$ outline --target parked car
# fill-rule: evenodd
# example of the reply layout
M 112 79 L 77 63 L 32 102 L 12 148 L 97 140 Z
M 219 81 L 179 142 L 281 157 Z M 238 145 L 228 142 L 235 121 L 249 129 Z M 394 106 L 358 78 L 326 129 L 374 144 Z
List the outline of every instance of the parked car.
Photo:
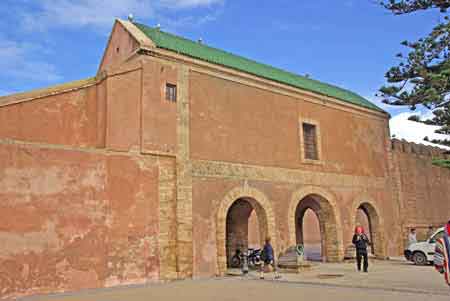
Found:
M 408 246 L 408 248 L 404 252 L 406 259 L 413 262 L 417 265 L 425 265 L 430 264 L 433 262 L 435 250 L 435 245 L 438 238 L 442 238 L 444 234 L 444 228 L 442 227 L 436 231 L 425 241 L 414 243 Z

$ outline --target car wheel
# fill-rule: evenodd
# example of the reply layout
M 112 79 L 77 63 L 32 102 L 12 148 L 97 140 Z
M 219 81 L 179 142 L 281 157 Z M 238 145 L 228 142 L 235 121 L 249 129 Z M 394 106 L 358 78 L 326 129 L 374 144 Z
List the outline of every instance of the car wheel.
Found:
M 417 265 L 425 265 L 429 262 L 428 261 L 425 255 L 421 252 L 418 252 L 414 253 L 412 258 L 413 262 Z

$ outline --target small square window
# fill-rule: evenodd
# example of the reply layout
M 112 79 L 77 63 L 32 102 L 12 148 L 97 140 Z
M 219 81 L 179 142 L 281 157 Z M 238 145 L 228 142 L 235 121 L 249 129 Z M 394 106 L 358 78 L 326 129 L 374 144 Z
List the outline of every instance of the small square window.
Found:
M 311 124 L 307 123 L 302 123 L 303 136 L 304 158 L 310 160 L 318 160 L 317 136 L 317 132 L 316 125 Z
M 177 100 L 177 86 L 172 84 L 167 83 L 166 86 L 165 96 L 166 100 L 173 102 L 176 102 Z

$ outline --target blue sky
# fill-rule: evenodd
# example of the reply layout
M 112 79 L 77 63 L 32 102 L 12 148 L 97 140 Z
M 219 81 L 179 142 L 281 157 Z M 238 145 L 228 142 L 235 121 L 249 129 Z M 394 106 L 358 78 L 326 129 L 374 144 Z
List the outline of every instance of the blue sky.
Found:
M 201 37 L 207 44 L 300 74 L 309 74 L 314 78 L 352 90 L 372 100 L 377 90 L 384 82 L 384 74 L 390 66 L 398 62 L 394 55 L 404 48 L 399 44 L 403 39 L 414 40 L 426 35 L 440 18 L 437 12 L 423 12 L 402 16 L 394 16 L 384 9 L 374 0 L 350 0 L 334 1 L 326 0 L 304 1 L 281 0 L 275 1 L 181 0 L 2 0 L 0 10 L 0 94 L 12 93 L 88 77 L 95 74 L 108 38 L 115 17 L 126 18 L 129 13 L 133 13 L 137 21 L 153 26 L 160 23 L 163 30 L 176 33 L 195 40 Z M 394 115 L 406 109 L 385 108 Z

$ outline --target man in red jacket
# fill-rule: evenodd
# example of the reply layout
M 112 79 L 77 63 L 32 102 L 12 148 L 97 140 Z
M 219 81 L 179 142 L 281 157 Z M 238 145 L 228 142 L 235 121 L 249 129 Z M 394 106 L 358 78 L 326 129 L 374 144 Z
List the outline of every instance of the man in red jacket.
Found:
M 352 240 L 353 244 L 355 245 L 356 251 L 357 267 L 358 271 L 361 271 L 361 262 L 363 258 L 364 260 L 363 271 L 367 273 L 368 271 L 368 257 L 367 246 L 371 244 L 367 236 L 364 232 L 364 231 L 363 227 L 359 226 L 355 228 L 355 233 Z

